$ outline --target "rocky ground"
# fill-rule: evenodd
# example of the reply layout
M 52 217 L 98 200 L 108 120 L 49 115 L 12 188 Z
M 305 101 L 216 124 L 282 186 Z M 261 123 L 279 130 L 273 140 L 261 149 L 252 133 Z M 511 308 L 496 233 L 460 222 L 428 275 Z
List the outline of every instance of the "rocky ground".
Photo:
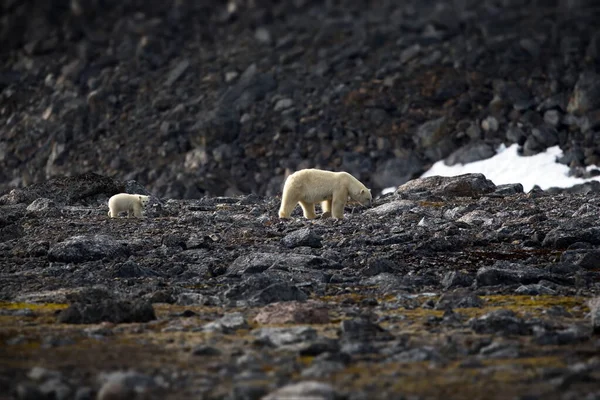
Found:
M 350 399 L 600 399 L 600 300 L 600 200 L 598 187 L 585 186 L 572 193 L 562 190 L 522 192 L 520 184 L 497 186 L 481 175 L 413 180 L 399 188 L 395 193 L 375 198 L 373 208 L 346 206 L 345 219 L 303 220 L 299 206 L 290 221 L 277 219 L 278 198 L 252 195 L 181 200 L 153 198 L 145 219 L 107 218 L 107 199 L 117 191 L 145 192 L 138 183 L 87 174 L 70 178 L 57 178 L 3 195 L 0 201 L 0 398 L 35 399 Z
M 518 143 L 526 156 L 559 144 L 566 154 L 560 161 L 572 167 L 574 175 L 598 174 L 582 168 L 600 164 L 600 39 L 598 2 L 591 0 L 548 1 L 520 0 L 378 0 L 237 0 L 151 1 L 129 0 L 0 0 L 0 192 L 63 175 L 93 172 L 123 180 L 135 179 L 159 197 L 196 199 L 204 195 L 277 194 L 286 172 L 310 166 L 349 171 L 375 190 L 402 184 L 426 170 L 432 163 L 444 158 L 451 164 L 490 157 L 498 145 Z

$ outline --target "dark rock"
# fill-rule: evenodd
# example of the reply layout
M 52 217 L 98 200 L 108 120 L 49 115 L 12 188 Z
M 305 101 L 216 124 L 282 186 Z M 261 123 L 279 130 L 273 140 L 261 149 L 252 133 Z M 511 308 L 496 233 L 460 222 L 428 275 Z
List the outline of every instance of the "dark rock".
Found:
M 147 322 L 156 319 L 153 307 L 149 302 L 141 300 L 131 301 L 122 301 L 107 299 L 96 303 L 76 303 L 72 304 L 58 315 L 58 321 L 62 323 L 81 324 L 87 324 L 98 323 L 104 321 L 116 323 L 143 322 Z
M 534 335 L 534 340 L 537 344 L 544 345 L 567 345 L 587 341 L 590 337 L 590 331 L 586 329 L 583 329 L 577 326 L 573 326 L 562 330 L 551 330 L 541 329 L 536 331 Z
M 562 253 L 560 261 L 564 263 L 570 263 L 582 268 L 592 270 L 600 268 L 600 249 L 576 249 L 574 250 L 568 250 Z
M 414 177 L 423 170 L 423 163 L 414 153 L 409 152 L 407 153 L 403 153 L 391 159 L 389 159 L 377 164 L 376 172 L 373 177 L 374 183 L 381 188 L 394 187 L 405 183 Z
M 532 334 L 532 329 L 524 320 L 518 317 L 513 311 L 505 309 L 495 310 L 480 317 L 474 318 L 469 321 L 469 325 L 476 333 L 480 333 L 510 335 L 528 335 Z
M 303 381 L 291 384 L 282 387 L 270 393 L 262 398 L 262 400 L 275 400 L 284 399 L 307 400 L 335 400 L 338 396 L 336 390 L 329 384 L 316 381 Z
M 112 259 L 128 255 L 131 251 L 126 242 L 116 240 L 111 237 L 103 235 L 95 235 L 91 236 L 75 236 L 51 246 L 48 252 L 48 257 L 49 261 L 81 263 L 82 262 L 103 259 Z
M 154 276 L 158 276 L 160 275 L 153 270 L 142 266 L 133 261 L 129 260 L 125 262 L 117 265 L 114 269 L 113 276 L 120 278 L 134 278 Z
M 439 361 L 443 358 L 435 348 L 427 346 L 429 347 L 422 347 L 410 349 L 399 353 L 390 358 L 395 362 L 414 362 L 435 361 Z
M 475 279 L 471 275 L 458 271 L 451 271 L 446 273 L 443 278 L 441 283 L 444 289 L 448 289 L 458 287 L 467 287 L 471 286 Z
M 589 300 L 588 304 L 590 309 L 591 323 L 594 334 L 600 334 L 600 297 L 596 297 L 590 300 Z
M 417 196 L 420 194 L 451 197 L 478 197 L 494 191 L 497 187 L 489 180 L 487 180 L 483 174 L 465 174 L 460 176 L 450 177 L 432 176 L 413 180 L 399 187 L 396 192 L 401 196 Z
M 505 196 L 509 196 L 511 195 L 523 193 L 523 188 L 522 184 L 518 183 L 514 183 L 516 184 L 508 184 L 498 185 L 495 190 L 494 194 Z
M 285 301 L 304 301 L 309 297 L 303 291 L 296 286 L 285 282 L 278 282 L 266 287 L 250 297 L 250 302 L 255 305 L 264 305 L 276 302 Z
M 360 317 L 342 321 L 340 325 L 340 337 L 342 340 L 353 341 L 382 340 L 388 340 L 392 337 L 388 332 L 377 324 L 373 322 L 367 317 Z
M 390 273 L 394 272 L 397 268 L 395 263 L 388 259 L 377 257 L 379 258 L 374 258 L 370 259 L 365 267 L 361 269 L 361 276 L 374 276 L 383 273 Z
M 595 245 L 600 244 L 600 227 L 590 226 L 588 222 L 578 221 L 574 219 L 553 229 L 547 233 L 542 243 L 543 247 L 561 248 L 565 248 L 574 243 L 579 242 L 586 242 Z
M 444 163 L 449 166 L 460 164 L 465 164 L 486 159 L 493 157 L 496 153 L 493 147 L 487 143 L 479 143 L 475 142 L 461 147 L 445 158 Z
M 322 247 L 321 237 L 315 233 L 309 228 L 304 228 L 292 232 L 285 236 L 282 240 L 283 245 L 289 248 L 293 248 L 301 246 L 306 246 L 316 248 Z
M 339 265 L 336 263 L 321 257 L 297 254 L 288 254 L 266 253 L 256 252 L 240 256 L 231 263 L 227 270 L 227 275 L 240 275 L 261 273 L 271 268 L 308 268 L 323 269 L 327 268 L 340 269 Z
M 455 291 L 451 293 L 446 293 L 441 296 L 435 304 L 434 309 L 441 310 L 445 310 L 457 308 L 464 308 L 481 307 L 483 304 L 483 300 L 479 297 L 471 292 L 463 291 Z
M 29 204 L 39 198 L 46 198 L 60 204 L 72 204 L 94 198 L 99 195 L 103 195 L 109 197 L 125 190 L 122 183 L 111 178 L 91 173 L 87 173 L 71 177 L 60 177 L 54 178 L 42 183 L 29 186 L 23 189 L 14 189 L 0 198 L 0 204 L 9 204 L 7 205 L 22 203 Z
M 200 345 L 192 349 L 191 354 L 195 356 L 217 356 L 221 354 L 222 353 L 219 349 L 212 346 L 204 345 Z
M 567 108 L 568 112 L 580 115 L 588 111 L 596 108 L 600 108 L 600 76 L 593 72 L 590 71 L 586 71 L 581 73 L 570 99 Z
M 537 295 L 555 295 L 556 291 L 550 288 L 540 284 L 530 284 L 528 285 L 523 285 L 518 287 L 515 291 L 516 294 L 536 296 Z
M 538 283 L 541 280 L 546 280 L 564 282 L 569 282 L 569 279 L 556 274 L 550 273 L 542 269 L 522 265 L 515 263 L 498 262 L 494 265 L 489 267 L 482 267 L 477 271 L 476 282 L 478 286 L 503 285 L 520 284 L 525 285 Z

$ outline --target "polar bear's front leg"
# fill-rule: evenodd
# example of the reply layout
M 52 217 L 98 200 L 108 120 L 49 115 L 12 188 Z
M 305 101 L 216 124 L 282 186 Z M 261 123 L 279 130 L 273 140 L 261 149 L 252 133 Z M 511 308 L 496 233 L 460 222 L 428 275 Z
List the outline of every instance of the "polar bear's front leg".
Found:
M 314 203 L 310 203 L 303 201 L 299 201 L 300 204 L 303 210 L 304 217 L 308 219 L 315 219 L 316 217 L 315 207 Z
M 134 204 L 133 209 L 133 215 L 137 218 L 142 218 L 142 208 L 140 204 Z
M 292 198 L 284 191 L 281 202 L 281 205 L 279 211 L 279 218 L 284 219 L 285 219 L 289 218 L 292 212 L 296 206 L 297 204 L 297 200 Z
M 333 193 L 332 204 L 332 208 L 331 213 L 333 218 L 338 219 L 343 219 L 344 212 L 344 208 L 347 201 L 348 194 L 347 190 L 342 190 Z

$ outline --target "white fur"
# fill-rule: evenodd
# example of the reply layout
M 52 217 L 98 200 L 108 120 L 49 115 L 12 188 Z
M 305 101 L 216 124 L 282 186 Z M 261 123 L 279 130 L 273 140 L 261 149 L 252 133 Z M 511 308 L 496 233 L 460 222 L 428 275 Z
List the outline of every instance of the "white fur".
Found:
M 308 219 L 316 219 L 315 208 L 315 203 L 321 203 L 324 212 L 330 212 L 333 218 L 342 219 L 344 209 L 349 197 L 365 206 L 370 206 L 372 198 L 371 192 L 357 179 L 347 172 L 334 172 L 316 169 L 304 169 L 291 174 L 285 181 L 279 213 L 279 218 L 288 218 L 295 207 L 299 203 L 303 210 L 304 217 Z
M 150 201 L 150 197 L 145 195 L 121 193 L 112 196 L 108 202 L 109 209 L 108 216 L 112 218 L 118 217 L 119 212 L 127 212 L 127 218 L 132 216 L 139 218 L 143 217 L 142 211 Z

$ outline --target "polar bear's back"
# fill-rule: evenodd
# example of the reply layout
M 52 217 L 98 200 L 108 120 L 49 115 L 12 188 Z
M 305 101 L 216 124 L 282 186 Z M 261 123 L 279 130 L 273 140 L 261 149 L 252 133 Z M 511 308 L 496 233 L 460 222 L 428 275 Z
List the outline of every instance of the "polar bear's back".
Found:
M 284 187 L 284 192 L 291 193 L 296 193 L 301 197 L 298 199 L 310 203 L 316 203 L 324 200 L 331 199 L 334 189 L 338 187 L 351 176 L 345 172 L 335 172 L 317 169 L 303 169 L 292 174 L 286 179 Z

